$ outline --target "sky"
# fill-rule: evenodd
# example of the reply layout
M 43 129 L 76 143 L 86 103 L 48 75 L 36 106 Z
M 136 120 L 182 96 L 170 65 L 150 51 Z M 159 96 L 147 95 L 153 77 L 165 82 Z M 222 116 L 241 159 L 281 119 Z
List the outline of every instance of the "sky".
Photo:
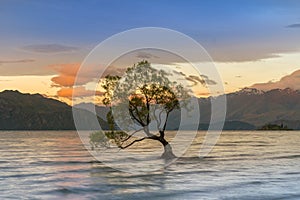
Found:
M 300 65 L 299 61 L 300 53 L 300 1 L 294 0 L 263 0 L 241 1 L 233 0 L 223 1 L 219 0 L 187 1 L 174 0 L 170 1 L 162 0 L 158 1 L 118 0 L 63 1 L 15 0 L 1 0 L 0 7 L 0 91 L 8 89 L 29 93 L 40 93 L 70 103 L 73 89 L 73 85 L 78 69 L 85 58 L 96 45 L 115 34 L 134 28 L 147 27 L 160 27 L 179 31 L 194 39 L 204 47 L 213 60 L 223 81 L 226 93 L 233 92 L 245 87 L 253 87 L 264 90 L 289 87 L 293 89 L 300 89 Z M 78 91 L 78 102 L 93 94 L 89 88 L 97 77 L 91 77 L 91 79 L 84 80 L 74 89 Z M 135 58 L 146 58 L 150 55 L 154 58 L 151 52 L 140 57 L 141 51 Z M 92 76 L 93 69 L 86 73 Z

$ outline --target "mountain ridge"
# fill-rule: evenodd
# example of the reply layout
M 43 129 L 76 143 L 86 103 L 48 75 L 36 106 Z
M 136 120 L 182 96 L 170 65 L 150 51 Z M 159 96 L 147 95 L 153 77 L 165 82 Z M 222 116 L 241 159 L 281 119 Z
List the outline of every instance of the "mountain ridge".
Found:
M 65 103 L 54 99 L 45 97 L 39 94 L 34 94 L 22 93 L 18 91 L 6 90 L 0 93 L 0 130 L 75 130 L 75 126 L 73 118 L 73 112 L 76 112 L 81 119 L 87 122 L 91 119 L 95 117 L 93 114 L 85 110 L 80 109 L 76 109 L 72 110 L 72 107 Z M 92 128 L 93 129 L 97 129 L 98 125 L 95 123 L 89 125 L 89 127 L 82 127 L 86 129 Z M 107 123 L 103 120 L 99 118 L 99 122 L 103 127 L 108 128 Z
M 94 117 L 94 110 L 96 112 L 102 128 L 108 128 L 106 121 L 107 108 L 103 106 L 98 106 L 91 103 L 82 103 L 74 106 L 73 108 L 67 104 L 58 100 L 46 97 L 40 94 L 34 94 L 22 93 L 18 91 L 6 90 L 0 93 L 0 130 L 74 130 L 75 128 L 72 113 L 72 109 L 87 116 L 85 120 L 89 121 L 89 117 Z M 300 91 L 289 89 L 276 89 L 268 91 L 264 91 L 253 88 L 245 88 L 239 91 L 227 94 L 227 112 L 224 130 L 253 130 L 269 123 L 281 125 L 286 125 L 290 128 L 300 130 Z M 210 98 L 220 98 L 218 97 L 209 97 L 207 98 L 198 98 L 199 105 L 200 119 L 199 130 L 206 130 L 210 121 L 210 115 L 211 109 Z M 176 111 L 170 114 L 171 119 L 167 125 L 168 130 L 176 129 L 180 123 L 180 111 Z M 94 124 L 90 126 L 97 129 L 98 125 Z M 91 127 L 85 127 L 88 129 Z

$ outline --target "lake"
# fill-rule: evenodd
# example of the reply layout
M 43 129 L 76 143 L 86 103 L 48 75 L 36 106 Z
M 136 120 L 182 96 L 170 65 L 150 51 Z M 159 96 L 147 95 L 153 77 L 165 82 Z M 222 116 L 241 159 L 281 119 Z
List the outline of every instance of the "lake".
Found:
M 138 174 L 133 174 L 120 171 L 111 168 L 93 158 L 81 143 L 76 131 L 0 131 L 0 199 L 111 199 L 190 199 L 240 199 L 300 199 L 300 131 L 227 131 L 223 132 L 212 152 L 205 158 L 198 158 L 200 139 L 205 132 L 201 132 L 184 156 L 169 166 L 155 171 Z M 132 147 L 142 155 L 145 148 Z

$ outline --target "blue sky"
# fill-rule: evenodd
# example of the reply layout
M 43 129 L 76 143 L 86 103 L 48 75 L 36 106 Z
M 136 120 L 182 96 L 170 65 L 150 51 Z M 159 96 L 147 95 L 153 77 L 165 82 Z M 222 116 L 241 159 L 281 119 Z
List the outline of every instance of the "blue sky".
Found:
M 234 1 L 175 1 L 132 1 L 134 0 L 122 1 L 111 0 L 103 1 L 43 1 L 1 0 L 0 7 L 1 40 L 7 41 L 13 44 L 15 40 L 27 42 L 47 41 L 70 43 L 80 45 L 94 43 L 118 32 L 137 27 L 150 26 L 156 26 L 174 29 L 182 32 L 200 41 L 227 40 L 233 40 L 237 41 L 244 38 L 266 37 L 275 33 L 273 32 L 291 24 L 300 23 L 300 1 L 283 0 L 279 1 L 274 0 Z
M 129 0 L 75 1 L 67 0 L 63 1 L 55 0 L 50 1 L 28 0 L 1 0 L 0 5 L 0 25 L 1 29 L 0 42 L 0 77 L 13 77 L 13 80 L 18 80 L 18 75 L 23 78 L 35 76 L 54 76 L 59 73 L 49 66 L 56 64 L 63 64 L 80 63 L 94 46 L 112 35 L 129 29 L 148 26 L 169 28 L 183 33 L 193 38 L 205 47 L 215 61 L 222 66 L 220 70 L 226 82 L 232 82 L 231 90 L 267 80 L 277 80 L 282 76 L 287 75 L 300 68 L 294 57 L 300 53 L 300 1 L 294 0 L 257 0 L 247 1 L 229 0 L 225 1 L 219 0 L 197 0 L 181 1 L 175 0 L 169 1 L 163 0 L 147 1 Z M 245 74 L 252 74 L 252 76 L 244 81 L 233 81 L 231 77 L 242 76 Z M 15 83 L 6 87 L 12 89 L 21 89 Z M 255 77 L 256 73 L 265 73 L 264 76 Z M 49 80 L 47 86 L 51 85 Z M 5 89 L 3 85 L 0 89 Z M 250 73 L 249 65 L 252 70 Z

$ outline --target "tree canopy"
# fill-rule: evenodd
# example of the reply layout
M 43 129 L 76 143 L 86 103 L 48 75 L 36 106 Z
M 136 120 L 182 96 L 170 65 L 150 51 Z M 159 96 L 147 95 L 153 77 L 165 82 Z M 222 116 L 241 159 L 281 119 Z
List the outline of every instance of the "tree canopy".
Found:
M 147 61 L 142 61 L 127 69 L 123 77 L 109 75 L 105 77 L 102 87 L 105 91 L 104 93 L 103 104 L 109 107 L 110 111 L 107 115 L 107 120 L 110 125 L 111 131 L 112 133 L 115 128 L 115 124 L 128 134 L 124 135 L 120 137 L 115 134 L 115 142 L 119 148 L 124 149 L 129 147 L 138 142 L 148 139 L 159 141 L 164 147 L 164 152 L 162 156 L 166 158 L 173 158 L 175 156 L 169 143 L 165 137 L 166 126 L 171 112 L 176 109 L 184 108 L 188 107 L 189 90 L 185 89 L 182 85 L 170 80 L 171 74 L 162 69 L 156 69 Z M 137 133 L 143 132 L 143 137 L 137 137 Z

